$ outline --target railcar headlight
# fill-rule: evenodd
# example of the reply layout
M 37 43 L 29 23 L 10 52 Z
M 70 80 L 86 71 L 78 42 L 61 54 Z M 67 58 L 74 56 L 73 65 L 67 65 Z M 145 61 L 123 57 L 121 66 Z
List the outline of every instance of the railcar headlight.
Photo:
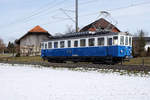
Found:
M 132 54 L 132 50 L 129 50 L 129 53 Z
M 123 53 L 123 50 L 120 50 L 120 53 Z

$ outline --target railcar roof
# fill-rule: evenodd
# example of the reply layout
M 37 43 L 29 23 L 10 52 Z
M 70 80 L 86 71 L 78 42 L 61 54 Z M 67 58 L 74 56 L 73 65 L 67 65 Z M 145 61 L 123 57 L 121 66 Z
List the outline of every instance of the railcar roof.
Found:
M 120 32 L 114 32 L 106 31 L 102 31 L 96 32 L 88 31 L 86 32 L 79 32 L 75 33 L 77 32 L 72 33 L 68 33 L 64 35 L 60 36 L 55 36 L 51 37 L 50 41 L 51 40 L 57 40 L 69 38 L 73 38 L 86 37 L 99 36 L 103 36 L 112 35 L 116 35 L 120 34 L 124 35 L 128 33 Z

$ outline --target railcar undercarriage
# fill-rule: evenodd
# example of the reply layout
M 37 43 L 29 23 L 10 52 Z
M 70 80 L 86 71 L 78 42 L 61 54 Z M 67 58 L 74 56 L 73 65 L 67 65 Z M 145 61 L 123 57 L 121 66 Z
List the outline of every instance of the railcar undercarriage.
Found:
M 62 57 L 58 56 L 60 57 L 43 57 L 44 60 L 48 60 L 48 62 L 61 63 L 66 63 L 67 61 L 71 61 L 75 63 L 80 62 L 91 62 L 95 64 L 113 64 L 122 63 L 125 59 L 126 58 L 118 57 L 108 57 L 110 56 L 106 57 L 93 57 L 95 56 L 91 57 L 81 57 L 77 56 L 73 57 Z

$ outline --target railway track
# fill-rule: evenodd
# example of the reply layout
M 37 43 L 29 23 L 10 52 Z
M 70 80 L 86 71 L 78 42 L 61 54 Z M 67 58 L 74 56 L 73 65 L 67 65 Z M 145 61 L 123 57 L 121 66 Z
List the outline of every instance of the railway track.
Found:
M 41 62 L 28 62 L 12 61 L 0 61 L 0 63 L 16 64 L 27 64 L 34 65 L 38 65 L 46 67 L 50 67 L 61 68 L 81 68 L 86 69 L 90 68 L 99 69 L 105 69 L 120 70 L 135 71 L 139 71 L 150 72 L 150 66 L 136 65 L 112 65 L 100 64 L 84 63 L 57 63 Z

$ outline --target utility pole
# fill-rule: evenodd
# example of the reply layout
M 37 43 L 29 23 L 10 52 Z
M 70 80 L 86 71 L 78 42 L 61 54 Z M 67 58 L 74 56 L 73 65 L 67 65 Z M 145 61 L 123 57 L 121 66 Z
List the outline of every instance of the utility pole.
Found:
M 76 18 L 76 32 L 78 32 L 78 0 L 75 0 L 76 8 L 75 6 L 76 12 L 75 14 Z

